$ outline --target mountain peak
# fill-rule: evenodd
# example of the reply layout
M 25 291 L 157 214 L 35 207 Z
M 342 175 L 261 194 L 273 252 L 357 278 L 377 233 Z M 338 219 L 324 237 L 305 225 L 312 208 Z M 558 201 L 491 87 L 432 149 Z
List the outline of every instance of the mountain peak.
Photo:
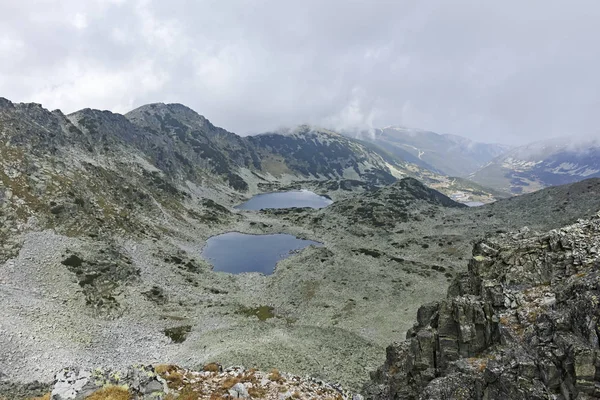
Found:
M 209 120 L 192 109 L 182 104 L 176 103 L 152 103 L 137 108 L 125 114 L 125 117 L 135 124 L 143 128 L 151 129 L 157 131 L 168 131 L 185 130 L 189 129 L 196 130 L 215 129 Z
M 15 108 L 29 110 L 40 110 L 49 111 L 44 108 L 41 104 L 33 102 L 23 103 L 15 103 L 5 98 L 1 97 L 0 98 L 0 108 Z
M 342 136 L 341 134 L 332 130 L 321 127 L 308 124 L 303 124 L 293 127 L 289 127 L 281 128 L 272 132 L 268 132 L 265 134 L 278 134 L 286 136 L 302 135 L 311 134 L 319 134 L 338 137 Z
M 150 103 L 139 107 L 133 110 L 126 114 L 148 111 L 149 112 L 162 112 L 185 113 L 194 114 L 200 116 L 197 112 L 192 109 L 191 108 L 180 103 L 168 103 L 159 102 L 155 103 Z
M 121 131 L 123 126 L 129 124 L 129 121 L 123 115 L 106 110 L 102 110 L 89 108 L 84 108 L 84 109 L 74 112 L 66 116 L 72 123 L 81 128 L 85 128 L 92 133 L 99 131 L 103 131 L 108 134 L 114 131 Z
M 68 116 L 73 116 L 82 115 L 89 116 L 96 115 L 94 116 L 115 117 L 119 117 L 123 118 L 124 116 L 121 114 L 115 113 L 111 111 L 107 110 L 103 110 L 90 108 L 86 108 L 79 110 L 72 113 L 68 114 Z
M 0 97 L 0 108 L 10 108 L 14 107 L 14 104 L 9 100 L 3 97 Z

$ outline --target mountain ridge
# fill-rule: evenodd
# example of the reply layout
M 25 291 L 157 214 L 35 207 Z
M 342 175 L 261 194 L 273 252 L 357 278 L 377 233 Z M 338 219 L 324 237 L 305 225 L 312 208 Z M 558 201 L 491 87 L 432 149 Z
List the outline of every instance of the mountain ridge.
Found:
M 470 257 L 473 240 L 527 226 L 544 231 L 588 217 L 600 208 L 600 178 L 562 186 L 473 208 L 464 207 L 432 189 L 437 177 L 356 140 L 309 132 L 282 141 L 279 135 L 253 142 L 215 131 L 191 114 L 178 122 L 139 113 L 155 132 L 109 112 L 88 110 L 68 117 L 35 105 L 7 105 L 0 106 L 0 320 L 0 374 L 12 381 L 53 379 L 49 374 L 65 366 L 126 368 L 134 363 L 172 362 L 188 369 L 211 362 L 279 369 L 303 376 L 307 374 L 357 390 L 368 380 L 368 372 L 384 362 L 386 346 L 413 325 L 413 316 L 423 302 L 442 298 L 450 281 L 467 269 L 464 261 Z M 297 252 L 279 262 L 271 275 L 217 273 L 201 254 L 208 238 L 229 232 L 259 235 L 284 233 L 324 244 Z M 257 192 L 308 188 L 335 201 L 331 206 L 317 210 L 302 208 L 255 211 L 243 211 L 233 207 Z M 393 161 L 408 174 L 385 185 L 380 181 Z M 307 141 L 324 154 L 315 166 L 309 164 L 313 153 L 294 155 Z M 362 175 L 357 179 L 340 177 L 336 163 L 344 170 L 353 161 Z M 207 150 L 218 152 L 226 161 L 224 173 L 217 171 L 219 164 L 200 153 Z M 228 181 L 228 173 L 237 174 L 249 187 L 236 190 Z M 318 177 L 300 172 L 304 161 L 316 170 Z M 290 170 L 276 174 L 270 156 Z M 253 150 L 261 160 L 260 170 L 251 163 Z M 352 158 L 332 156 L 353 149 Z M 412 179 L 420 174 L 426 182 Z
M 469 176 L 471 180 L 505 191 L 509 191 L 515 194 L 531 192 L 541 188 L 556 185 L 571 183 L 582 179 L 600 176 L 600 144 L 597 139 L 588 139 L 584 141 L 574 141 L 570 138 L 556 138 L 547 141 L 537 142 L 515 148 L 503 155 L 499 156 L 483 167 Z
M 368 400 L 380 400 L 425 398 L 433 400 L 456 398 L 473 400 L 492 399 L 512 399 L 597 398 L 600 394 L 600 365 L 597 361 L 598 347 L 598 324 L 588 322 L 600 319 L 597 300 L 600 289 L 598 242 L 600 227 L 600 213 L 590 219 L 542 234 L 532 232 L 526 228 L 509 235 L 505 234 L 475 242 L 468 272 L 458 275 L 449 287 L 446 298 L 423 305 L 417 313 L 417 323 L 406 333 L 406 342 L 389 345 L 385 364 L 372 374 L 372 382 L 365 387 Z
M 420 129 L 415 129 L 392 125 L 382 128 L 375 128 L 372 132 L 346 133 L 350 136 L 360 137 L 365 140 L 381 145 L 391 152 L 416 164 L 435 172 L 450 176 L 465 177 L 496 157 L 508 150 L 510 146 L 492 143 L 480 143 L 458 135 L 442 134 Z

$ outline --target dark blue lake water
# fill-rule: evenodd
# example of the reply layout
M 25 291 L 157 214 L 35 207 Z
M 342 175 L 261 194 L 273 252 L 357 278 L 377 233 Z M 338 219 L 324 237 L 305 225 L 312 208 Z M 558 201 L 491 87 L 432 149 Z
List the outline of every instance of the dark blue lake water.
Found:
M 299 239 L 292 235 L 284 234 L 256 235 L 244 234 L 237 232 L 230 232 L 209 238 L 202 252 L 202 257 L 211 263 L 214 267 L 214 271 L 226 272 L 236 274 L 248 272 L 258 272 L 267 275 L 272 274 L 277 262 L 290 256 L 292 251 L 302 249 L 310 245 L 322 246 L 321 243 L 309 240 Z
M 235 208 L 246 210 L 274 209 L 279 208 L 306 207 L 315 208 L 317 209 L 325 207 L 333 203 L 333 201 L 327 198 L 305 190 L 301 190 L 297 191 L 277 192 L 256 195 L 249 200 Z

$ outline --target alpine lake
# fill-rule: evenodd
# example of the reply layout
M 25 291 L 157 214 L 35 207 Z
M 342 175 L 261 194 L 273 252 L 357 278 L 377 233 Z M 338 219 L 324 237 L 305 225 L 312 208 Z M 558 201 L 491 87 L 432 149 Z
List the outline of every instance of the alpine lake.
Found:
M 292 235 L 279 233 L 258 235 L 235 232 L 228 232 L 208 238 L 202 252 L 202 257 L 212 264 L 214 271 L 236 274 L 255 272 L 269 275 L 273 273 L 277 263 L 310 245 L 323 246 L 320 242 L 298 238 Z M 307 207 L 316 209 L 326 207 L 334 202 L 330 199 L 305 190 L 276 192 L 256 195 L 247 201 L 237 206 L 237 209 L 247 211 L 258 211 L 264 209 L 275 209 L 301 207 Z

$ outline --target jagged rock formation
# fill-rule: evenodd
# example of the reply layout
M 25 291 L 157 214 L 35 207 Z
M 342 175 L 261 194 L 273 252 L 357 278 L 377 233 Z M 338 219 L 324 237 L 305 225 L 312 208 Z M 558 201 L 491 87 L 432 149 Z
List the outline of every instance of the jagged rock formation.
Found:
M 388 346 L 386 363 L 372 375 L 373 383 L 367 387 L 370 399 L 587 399 L 600 397 L 600 227 L 600 214 L 590 220 L 583 220 L 573 225 L 540 235 L 524 230 L 514 235 L 505 235 L 478 242 L 474 248 L 468 271 L 455 279 L 449 289 L 447 299 L 421 306 L 417 315 L 417 324 L 408 332 L 406 342 Z

